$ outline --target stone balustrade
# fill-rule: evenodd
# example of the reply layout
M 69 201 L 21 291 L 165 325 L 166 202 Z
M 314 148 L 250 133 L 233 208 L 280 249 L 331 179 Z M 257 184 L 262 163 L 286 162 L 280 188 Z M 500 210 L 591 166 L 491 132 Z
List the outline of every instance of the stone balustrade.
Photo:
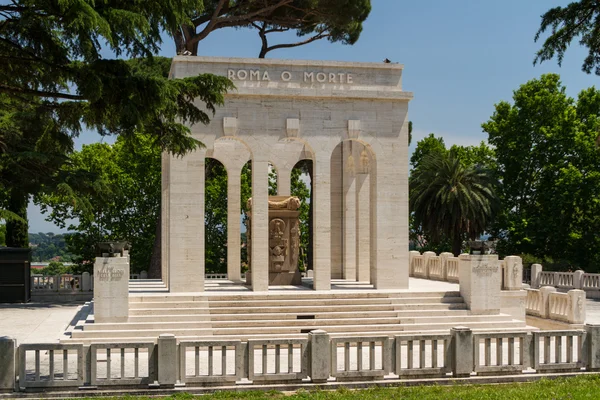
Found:
M 531 287 L 537 289 L 546 286 L 554 287 L 563 292 L 569 291 L 575 289 L 579 289 L 584 291 L 587 298 L 600 298 L 600 274 L 589 273 L 579 270 L 572 272 L 565 272 L 543 271 L 541 264 L 533 264 L 531 268 Z
M 559 292 L 553 287 L 546 286 L 539 289 L 527 289 L 526 310 L 527 315 L 564 322 L 569 324 L 582 325 L 585 321 L 586 310 L 585 303 L 585 291 L 574 289 L 566 293 Z
M 405 379 L 434 378 L 451 381 L 459 377 L 468 378 L 477 375 L 498 375 L 531 373 L 600 371 L 600 325 L 585 325 L 583 329 L 556 331 L 536 331 L 474 332 L 469 328 L 457 327 L 444 334 L 420 334 L 388 336 L 331 336 L 323 330 L 311 331 L 306 338 L 284 339 L 216 340 L 178 341 L 174 335 L 163 334 L 153 342 L 70 344 L 17 344 L 15 339 L 0 337 L 0 359 L 3 363 L 0 372 L 0 391 L 30 391 L 58 388 L 76 391 L 81 388 L 107 390 L 111 388 L 128 389 L 155 387 L 165 388 L 219 385 L 235 389 L 236 385 L 282 383 L 299 385 L 332 381 L 359 381 L 383 379 L 391 383 Z M 550 306 L 550 313 L 557 311 Z

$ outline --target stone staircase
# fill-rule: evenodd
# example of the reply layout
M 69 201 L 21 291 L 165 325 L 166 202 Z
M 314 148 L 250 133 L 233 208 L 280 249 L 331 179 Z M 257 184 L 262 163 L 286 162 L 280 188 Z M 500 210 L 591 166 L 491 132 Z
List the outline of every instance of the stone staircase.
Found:
M 453 326 L 468 326 L 475 330 L 506 330 L 524 328 L 525 323 L 503 314 L 489 316 L 471 315 L 459 292 L 381 292 L 364 290 L 320 292 L 297 291 L 263 294 L 256 294 L 252 292 L 236 293 L 163 294 L 159 293 L 130 294 L 130 315 L 128 323 L 95 323 L 90 318 L 72 332 L 72 337 L 68 341 L 86 342 L 95 341 L 154 341 L 161 333 L 173 333 L 180 339 L 190 340 L 223 338 L 228 339 L 279 338 L 304 337 L 310 330 L 323 329 L 333 335 L 392 335 L 401 333 L 446 332 Z

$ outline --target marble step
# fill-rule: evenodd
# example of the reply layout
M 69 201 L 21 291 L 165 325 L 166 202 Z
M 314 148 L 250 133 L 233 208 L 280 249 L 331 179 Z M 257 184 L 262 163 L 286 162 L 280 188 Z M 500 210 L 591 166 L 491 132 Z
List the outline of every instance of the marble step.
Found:
M 288 319 L 266 320 L 242 320 L 212 321 L 187 321 L 167 322 L 162 320 L 145 322 L 131 322 L 115 324 L 105 323 L 97 323 L 86 325 L 83 329 L 87 331 L 104 330 L 138 330 L 143 331 L 159 329 L 167 331 L 174 329 L 204 329 L 266 327 L 302 327 L 352 325 L 361 325 L 366 328 L 371 326 L 380 324 L 397 325 L 453 322 L 461 324 L 476 322 L 506 321 L 506 316 L 502 315 L 490 316 L 468 315 L 466 316 L 427 317 L 400 319 L 396 317 L 347 318 L 327 319 Z
M 392 337 L 396 335 L 441 334 L 450 334 L 450 329 L 439 329 L 423 330 L 418 327 L 414 327 L 408 326 L 406 330 L 402 331 L 394 330 L 385 331 L 345 332 L 335 332 L 329 333 L 331 337 L 375 336 L 387 336 Z M 274 337 L 269 334 L 233 334 L 218 338 L 212 335 L 200 336 L 193 336 L 178 335 L 177 340 L 198 341 L 207 340 L 205 341 L 224 340 L 240 340 L 245 341 L 249 339 L 271 339 Z M 496 333 L 520 331 L 536 331 L 540 329 L 522 324 L 517 327 L 513 326 L 503 327 L 472 327 L 473 332 L 489 332 Z M 140 335 L 135 337 L 102 337 L 100 342 L 108 343 L 156 342 L 157 337 Z M 96 338 L 80 338 L 61 339 L 61 343 L 77 343 L 88 344 L 100 341 Z M 277 335 L 277 339 L 302 339 L 307 338 L 307 334 L 303 333 L 287 333 Z
M 271 314 L 289 313 L 302 314 L 314 314 L 326 312 L 357 312 L 380 311 L 394 311 L 398 312 L 409 311 L 438 311 L 467 310 L 466 303 L 450 303 L 446 304 L 436 303 L 430 304 L 420 304 L 398 305 L 383 304 L 369 305 L 347 305 L 296 306 L 276 307 L 229 307 L 213 308 L 203 307 L 185 308 L 181 307 L 173 308 L 130 308 L 129 316 L 144 315 L 179 315 L 202 314 L 262 314 L 266 313 Z
M 129 338 L 133 339 L 141 337 L 157 337 L 163 333 L 169 333 L 178 336 L 208 336 L 229 338 L 231 334 L 239 336 L 262 334 L 269 336 L 294 333 L 307 333 L 311 330 L 322 329 L 330 333 L 348 333 L 352 332 L 361 333 L 369 332 L 375 334 L 379 332 L 397 332 L 418 331 L 425 332 L 433 330 L 447 330 L 456 326 L 467 326 L 473 329 L 494 329 L 500 326 L 504 328 L 523 328 L 524 322 L 507 319 L 505 321 L 467 322 L 460 322 L 456 321 L 426 324 L 427 326 L 410 324 L 379 324 L 366 326 L 362 325 L 308 325 L 289 327 L 241 327 L 206 329 L 180 328 L 166 330 L 162 329 L 147 329 L 142 332 L 138 330 L 93 330 L 73 331 L 72 339 Z

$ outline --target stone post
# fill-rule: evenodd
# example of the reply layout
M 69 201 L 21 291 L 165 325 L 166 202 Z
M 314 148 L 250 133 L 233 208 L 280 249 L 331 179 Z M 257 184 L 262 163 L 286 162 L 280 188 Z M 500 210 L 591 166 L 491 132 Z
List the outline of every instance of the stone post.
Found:
M 96 261 L 94 265 L 94 313 L 95 321 L 100 323 L 109 322 L 126 322 L 128 319 L 129 303 L 128 305 L 130 267 L 128 257 L 96 257 Z
M 573 281 L 574 289 L 582 289 L 583 287 L 583 279 L 584 271 L 582 270 L 576 270 L 573 274 Z
M 82 273 L 81 284 L 81 290 L 84 292 L 89 292 L 91 289 L 91 280 L 89 272 L 84 272 Z
M 600 371 L 600 325 L 594 324 L 586 324 L 585 329 L 586 333 L 584 346 L 583 351 L 586 356 L 586 371 Z
M 0 337 L 0 393 L 3 392 L 14 391 L 16 387 L 15 383 L 16 369 L 16 360 L 17 340 L 10 337 Z
M 241 281 L 241 243 L 240 212 L 241 208 L 240 181 L 240 171 L 232 169 L 228 170 L 227 185 L 228 194 L 227 199 L 227 267 L 228 279 L 235 282 Z
M 415 256 L 419 256 L 421 252 L 417 251 L 414 250 L 409 252 L 409 273 L 412 278 L 414 276 L 413 265 L 413 261 Z
M 452 372 L 454 377 L 469 377 L 473 369 L 473 359 L 474 355 L 473 346 L 473 334 L 470 328 L 466 327 L 452 327 L 451 332 L 453 345 L 453 349 Z
M 442 263 L 443 279 L 444 281 L 448 281 L 448 276 L 447 261 L 449 257 L 453 257 L 453 254 L 449 252 L 442 252 L 441 254 L 440 252 L 441 265 Z
M 497 255 L 475 255 L 463 254 L 459 256 L 459 278 L 460 292 L 468 307 L 472 314 L 499 314 L 501 306 L 500 294 L 501 284 L 501 269 L 499 265 Z
M 331 290 L 331 284 L 331 189 L 331 177 L 330 175 L 331 167 L 330 163 L 331 151 L 322 151 L 317 153 L 313 162 L 313 171 L 314 181 L 312 185 L 314 190 L 313 199 L 315 203 L 312 208 L 313 212 L 313 267 L 314 271 L 313 286 L 313 290 Z
M 504 260 L 505 264 L 504 273 L 504 290 L 522 290 L 523 272 L 523 266 L 521 257 L 515 256 L 507 256 Z
M 309 362 L 310 370 L 309 375 L 313 383 L 317 383 L 326 382 L 330 375 L 330 367 L 331 353 L 329 335 L 325 330 L 314 330 L 309 333 L 310 352 L 309 354 L 310 358 Z
M 542 265 L 540 264 L 532 264 L 531 267 L 531 288 L 536 289 L 540 288 L 540 274 L 542 271 Z
M 140 279 L 148 279 L 148 275 L 147 271 L 144 270 L 140 272 Z
M 574 324 L 584 324 L 586 317 L 586 295 L 585 291 L 578 289 L 568 290 L 568 294 L 570 301 L 570 309 L 568 310 L 569 316 L 568 315 L 569 323 Z
M 431 258 L 436 256 L 436 253 L 431 251 L 428 251 L 423 253 L 423 264 L 425 272 L 425 278 L 429 279 L 430 276 L 429 271 L 429 261 Z
M 158 382 L 161 387 L 170 387 L 174 386 L 177 380 L 177 344 L 175 335 L 171 334 L 161 334 L 158 339 Z
M 542 297 L 542 302 L 540 312 L 542 318 L 549 318 L 550 307 L 549 306 L 549 297 L 550 293 L 553 293 L 557 291 L 556 287 L 545 286 L 539 289 Z
M 253 291 L 267 291 L 269 282 L 269 238 L 268 197 L 268 172 L 269 164 L 267 160 L 260 160 L 252 159 L 252 193 L 251 226 L 251 244 L 250 248 L 251 256 L 251 285 Z

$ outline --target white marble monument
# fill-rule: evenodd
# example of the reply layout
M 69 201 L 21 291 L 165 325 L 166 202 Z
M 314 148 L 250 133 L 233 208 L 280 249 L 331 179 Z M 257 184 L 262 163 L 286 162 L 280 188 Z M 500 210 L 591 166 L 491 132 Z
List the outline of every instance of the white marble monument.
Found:
M 193 136 L 206 146 L 182 157 L 163 154 L 162 241 L 162 278 L 171 292 L 195 292 L 204 290 L 204 158 L 214 158 L 224 164 L 228 174 L 228 275 L 230 280 L 240 281 L 240 173 L 247 161 L 252 161 L 252 235 L 250 247 L 252 264 L 252 291 L 267 291 L 269 284 L 269 256 L 268 179 L 269 163 L 277 170 L 278 196 L 290 196 L 290 172 L 299 160 L 313 160 L 313 240 L 314 290 L 329 290 L 332 277 L 369 282 L 377 289 L 402 289 L 408 286 L 408 106 L 413 94 L 402 90 L 403 66 L 399 64 L 191 57 L 174 57 L 171 69 L 173 79 L 211 73 L 229 77 L 237 88 L 226 95 L 224 106 L 218 108 L 209 125 L 196 124 L 191 128 Z

